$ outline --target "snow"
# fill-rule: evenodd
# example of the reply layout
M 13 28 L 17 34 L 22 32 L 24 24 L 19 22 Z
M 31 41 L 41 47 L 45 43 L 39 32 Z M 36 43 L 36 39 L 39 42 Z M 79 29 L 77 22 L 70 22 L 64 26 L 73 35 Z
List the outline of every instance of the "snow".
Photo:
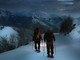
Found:
M 34 51 L 34 47 L 33 46 L 34 45 L 32 41 L 31 43 L 25 46 L 20 47 L 14 50 L 16 50 L 8 51 L 8 52 L 2 53 L 0 54 L 0 60 L 79 60 L 79 57 L 77 57 L 77 55 L 74 53 L 78 51 L 74 51 L 74 49 L 72 48 L 76 46 L 73 46 L 73 42 L 71 42 L 69 43 L 69 39 L 71 41 L 71 38 L 66 36 L 61 35 L 60 34 L 56 36 L 56 42 L 55 42 L 55 53 L 54 53 L 54 56 L 55 58 L 48 58 L 46 57 L 48 55 L 46 54 L 46 48 L 44 47 L 43 43 L 41 43 L 41 52 L 40 53 L 37 53 Z M 66 44 L 64 44 L 66 40 Z M 74 45 L 75 45 L 75 44 Z M 73 47 L 72 46 L 73 46 Z
M 6 27 L 1 30 L 0 31 L 0 36 L 7 36 L 9 38 L 11 34 L 13 34 L 17 35 L 18 33 L 10 27 Z
M 73 42 L 77 42 L 80 41 L 80 25 L 77 25 L 75 29 L 70 33 L 70 35 L 73 40 Z M 73 37 L 74 37 L 75 38 L 73 38 Z
M 40 20 L 33 18 L 32 22 L 35 23 L 40 23 L 41 25 L 49 27 L 48 25 Z
M 9 27 L 5 26 L 7 27 L 5 27 L 1 30 L 0 31 L 0 37 L 2 37 L 6 38 L 9 43 L 12 44 L 11 41 L 11 38 L 14 38 L 12 40 L 15 40 L 13 41 L 15 46 L 19 45 L 18 44 L 18 34 L 13 28 Z M 1 38 L 0 40 L 2 40 Z
M 48 20 L 50 17 L 49 13 L 42 11 L 37 11 L 33 13 L 33 17 L 41 18 L 41 19 L 45 18 L 45 20 Z
M 38 11 L 33 13 L 32 18 L 34 19 L 32 21 L 33 23 L 40 23 L 42 25 L 50 27 L 44 22 L 42 20 L 48 20 L 50 18 L 50 15 L 47 13 L 43 11 Z M 35 18 L 35 17 L 37 17 Z M 36 19 L 37 18 L 37 19 Z

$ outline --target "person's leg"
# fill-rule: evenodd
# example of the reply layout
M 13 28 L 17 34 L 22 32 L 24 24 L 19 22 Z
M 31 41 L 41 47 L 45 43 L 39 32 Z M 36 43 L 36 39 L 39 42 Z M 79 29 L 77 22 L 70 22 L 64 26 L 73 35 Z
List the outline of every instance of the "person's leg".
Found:
M 37 51 L 37 42 L 35 40 L 34 44 L 35 42 L 35 51 Z
M 51 47 L 51 56 L 53 59 L 54 49 L 53 44 Z
M 38 41 L 38 50 L 40 53 L 40 41 Z
M 38 50 L 40 50 L 40 41 L 38 41 Z
M 50 48 L 48 44 L 47 45 L 47 54 L 49 58 L 50 56 Z

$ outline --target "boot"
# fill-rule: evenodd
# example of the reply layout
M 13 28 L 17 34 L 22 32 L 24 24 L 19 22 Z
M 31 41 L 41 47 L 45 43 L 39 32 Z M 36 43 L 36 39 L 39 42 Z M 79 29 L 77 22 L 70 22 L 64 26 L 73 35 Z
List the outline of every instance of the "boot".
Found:
M 47 57 L 49 58 L 50 56 L 48 53 Z
M 36 52 L 39 50 L 35 49 L 35 53 Z
M 37 51 L 39 54 L 40 50 L 40 49 L 38 49 Z
M 50 58 L 54 58 L 53 54 L 52 56 L 51 54 Z

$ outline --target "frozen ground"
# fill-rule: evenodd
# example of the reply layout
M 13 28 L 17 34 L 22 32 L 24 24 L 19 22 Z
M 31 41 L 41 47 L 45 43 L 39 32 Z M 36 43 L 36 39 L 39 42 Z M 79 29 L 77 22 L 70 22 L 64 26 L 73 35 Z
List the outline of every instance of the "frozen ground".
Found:
M 55 46 L 56 44 L 55 55 L 54 53 L 55 58 L 53 59 L 45 57 L 47 56 L 46 52 L 46 48 L 42 46 L 44 45 L 42 43 L 41 46 L 41 52 L 40 53 L 36 53 L 34 50 L 32 45 L 34 44 L 30 43 L 29 45 L 23 46 L 14 50 L 3 53 L 0 54 L 0 60 L 79 60 L 80 53 L 79 55 L 79 53 L 80 49 L 78 48 L 80 48 L 78 44 L 80 42 L 75 43 L 71 42 L 72 40 L 70 37 L 59 35 L 56 36 L 56 41 Z
M 70 33 L 70 35 L 65 36 L 58 34 L 57 33 L 56 38 L 55 47 L 56 45 L 55 50 L 55 55 L 54 53 L 55 58 L 53 59 L 48 58 L 45 56 L 47 56 L 46 52 L 46 48 L 44 47 L 42 43 L 41 44 L 41 52 L 40 53 L 36 53 L 34 50 L 33 43 L 31 43 L 28 45 L 20 47 L 14 50 L 3 53 L 0 54 L 0 60 L 80 60 L 80 45 L 79 47 L 80 43 L 80 25 Z

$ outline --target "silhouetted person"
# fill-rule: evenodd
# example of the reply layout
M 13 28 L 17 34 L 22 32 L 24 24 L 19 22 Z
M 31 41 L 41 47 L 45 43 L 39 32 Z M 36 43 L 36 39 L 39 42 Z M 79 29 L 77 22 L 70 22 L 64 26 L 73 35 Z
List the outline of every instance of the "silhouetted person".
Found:
M 42 38 L 41 33 L 39 29 L 40 28 L 36 28 L 34 31 L 33 35 L 33 39 L 35 46 L 35 51 L 40 52 L 40 42 Z
M 44 41 L 46 42 L 47 48 L 47 57 L 49 57 L 53 58 L 54 56 L 53 57 L 54 51 L 54 46 L 53 46 L 55 39 L 54 35 L 52 30 L 48 30 L 44 35 Z

